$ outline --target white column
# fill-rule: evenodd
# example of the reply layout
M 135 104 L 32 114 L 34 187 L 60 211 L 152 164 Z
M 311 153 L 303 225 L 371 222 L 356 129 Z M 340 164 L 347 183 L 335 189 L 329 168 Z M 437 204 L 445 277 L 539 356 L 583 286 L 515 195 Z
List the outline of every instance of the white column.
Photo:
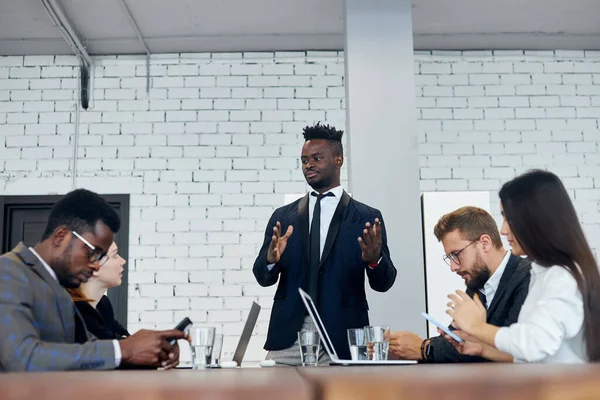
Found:
M 425 310 L 425 296 L 422 228 L 419 181 L 418 137 L 416 129 L 416 115 L 411 8 L 411 2 L 407 0 L 345 0 L 346 109 L 347 113 L 349 180 L 349 190 L 356 199 L 381 210 L 388 235 L 388 243 L 393 261 L 398 271 L 396 282 L 388 292 L 381 294 L 367 288 L 371 324 L 389 324 L 393 330 L 410 330 L 424 336 L 426 331 L 426 322 L 419 313 Z

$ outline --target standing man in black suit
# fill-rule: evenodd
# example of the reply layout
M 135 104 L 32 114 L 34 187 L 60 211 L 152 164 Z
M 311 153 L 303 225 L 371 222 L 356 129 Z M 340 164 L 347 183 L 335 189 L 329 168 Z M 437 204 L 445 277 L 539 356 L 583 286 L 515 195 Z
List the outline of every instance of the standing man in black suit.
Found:
M 277 209 L 268 222 L 262 247 L 253 267 L 253 272 L 260 286 L 271 286 L 279 281 L 274 300 L 265 348 L 268 352 L 267 358 L 285 364 L 300 365 L 300 350 L 297 344 L 297 333 L 302 329 L 314 328 L 299 295 L 298 288 L 306 290 L 315 302 L 338 355 L 341 359 L 350 359 L 346 329 L 359 328 L 369 325 L 368 308 L 365 292 L 365 272 L 372 290 L 386 292 L 394 284 L 397 272 L 390 258 L 385 229 L 380 211 L 353 199 L 340 187 L 340 171 L 344 160 L 341 140 L 343 133 L 328 125 L 317 125 L 303 129 L 305 141 L 301 154 L 302 170 L 306 180 L 313 190 L 295 202 Z M 325 361 L 327 357 L 322 348 L 320 361 Z
M 444 259 L 452 271 L 461 276 L 465 282 L 469 296 L 477 294 L 487 310 L 487 321 L 497 326 L 508 326 L 516 322 L 521 308 L 528 293 L 530 277 L 530 260 L 513 255 L 503 247 L 497 226 L 491 215 L 483 209 L 468 206 L 460 208 L 441 217 L 433 230 L 437 239 L 442 242 L 445 252 Z M 480 362 L 489 360 L 476 356 L 462 355 L 442 336 L 423 339 L 413 332 L 400 331 L 391 334 L 389 352 L 390 358 L 419 360 L 437 363 Z

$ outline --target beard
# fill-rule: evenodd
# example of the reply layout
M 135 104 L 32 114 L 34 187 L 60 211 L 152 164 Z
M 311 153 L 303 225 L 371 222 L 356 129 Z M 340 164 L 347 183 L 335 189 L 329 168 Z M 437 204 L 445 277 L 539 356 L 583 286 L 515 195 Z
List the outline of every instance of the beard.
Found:
M 69 267 L 72 251 L 71 244 L 63 253 L 54 263 L 54 270 L 57 276 L 58 281 L 60 285 L 66 288 L 74 289 L 80 287 L 80 282 L 75 282 L 74 278 L 69 271 Z
M 476 292 L 483 288 L 485 284 L 489 279 L 491 275 L 491 273 L 488 267 L 478 254 L 476 254 L 475 262 L 474 263 L 469 274 L 471 278 L 466 285 L 469 290 Z

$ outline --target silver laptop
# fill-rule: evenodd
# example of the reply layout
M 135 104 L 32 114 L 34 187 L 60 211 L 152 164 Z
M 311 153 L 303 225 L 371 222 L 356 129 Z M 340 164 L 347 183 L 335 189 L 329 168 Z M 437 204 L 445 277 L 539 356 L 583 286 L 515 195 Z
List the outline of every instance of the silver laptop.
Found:
M 254 330 L 261 307 L 258 303 L 254 302 L 253 303 L 250 310 L 236 349 L 232 360 L 238 364 L 236 365 L 241 366 L 246 350 L 252 335 L 253 330 Z
M 299 288 L 299 292 L 302 299 L 313 322 L 316 327 L 321 339 L 321 341 L 331 360 L 330 365 L 339 365 L 343 366 L 348 365 L 407 365 L 417 364 L 417 361 L 413 360 L 383 360 L 379 361 L 367 360 L 342 360 L 338 357 L 334 347 L 324 326 L 312 299 L 305 291 Z
M 261 309 L 261 306 L 257 303 L 253 301 L 252 305 L 245 323 L 243 330 L 241 334 L 232 360 L 236 362 L 237 366 L 241 366 L 243 359 L 254 329 Z M 181 364 L 176 368 L 181 369 L 191 369 L 193 365 L 183 365 Z M 217 364 L 209 365 L 209 368 L 221 368 L 221 366 Z

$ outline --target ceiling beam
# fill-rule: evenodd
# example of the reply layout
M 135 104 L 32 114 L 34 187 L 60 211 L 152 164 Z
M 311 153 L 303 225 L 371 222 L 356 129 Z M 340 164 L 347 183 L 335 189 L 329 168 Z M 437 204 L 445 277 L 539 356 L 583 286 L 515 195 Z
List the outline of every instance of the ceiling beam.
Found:
M 143 48 L 146 54 L 146 92 L 149 93 L 150 81 L 150 51 L 139 28 L 125 0 L 120 0 L 121 4 L 131 24 L 135 31 L 139 41 Z
M 125 13 L 127 16 L 131 24 L 135 31 L 139 41 L 148 57 L 151 53 L 146 43 L 137 23 L 134 18 L 125 0 L 120 0 L 121 3 Z
M 85 47 L 82 43 L 65 14 L 61 7 L 56 0 L 41 0 L 49 15 L 61 33 L 64 39 L 81 61 L 84 64 L 90 69 L 93 63 L 93 62 Z

